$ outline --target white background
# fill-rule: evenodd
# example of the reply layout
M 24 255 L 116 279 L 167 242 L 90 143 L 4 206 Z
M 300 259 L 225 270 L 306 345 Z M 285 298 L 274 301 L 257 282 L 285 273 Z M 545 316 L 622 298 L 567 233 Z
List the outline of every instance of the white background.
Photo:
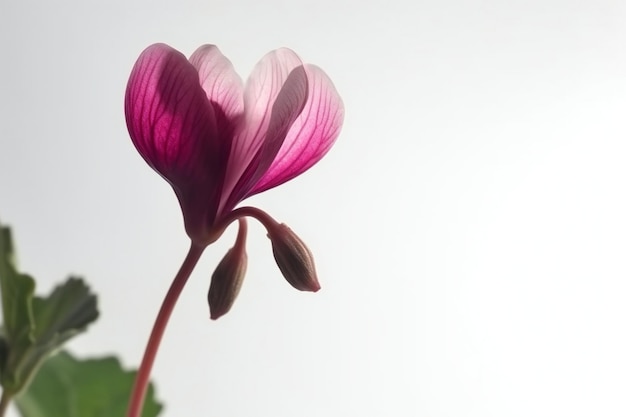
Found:
M 175 310 L 154 370 L 159 396 L 166 404 L 165 417 L 460 416 L 622 416 L 626 414 L 626 196 L 626 4 L 622 1 L 281 1 L 32 1 L 0 0 L 0 220 L 14 227 L 21 269 L 36 276 L 42 293 L 71 273 L 85 276 L 99 295 L 102 317 L 87 333 L 68 345 L 73 352 L 91 355 L 119 353 L 126 367 L 137 366 L 158 306 L 188 247 L 177 202 L 169 186 L 144 163 L 129 140 L 122 111 L 126 79 L 139 53 L 152 42 L 165 42 L 189 55 L 202 43 L 216 43 L 245 78 L 256 61 L 271 49 L 286 45 L 327 71 L 345 100 L 346 122 L 338 142 L 324 160 L 300 178 L 247 201 L 293 227 L 315 253 L 323 291 L 313 294 L 295 292 L 280 276 L 263 229 L 255 223 L 250 229 L 248 275 L 232 313 L 211 323 L 205 296 L 213 269 L 234 240 L 234 229 L 206 252 Z

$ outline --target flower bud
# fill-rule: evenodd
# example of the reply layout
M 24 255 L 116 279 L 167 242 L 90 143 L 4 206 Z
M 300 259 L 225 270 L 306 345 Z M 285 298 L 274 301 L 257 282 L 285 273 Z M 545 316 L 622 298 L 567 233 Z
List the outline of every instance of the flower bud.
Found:
M 208 297 L 211 319 L 215 320 L 228 312 L 232 306 L 239 293 L 247 268 L 247 255 L 245 249 L 245 241 L 246 229 L 245 220 L 240 220 L 240 229 L 234 247 L 229 250 L 218 265 L 212 276 Z
M 278 266 L 286 280 L 295 288 L 302 291 L 309 291 L 316 292 L 321 288 L 317 278 L 313 257 L 311 252 L 300 238 L 288 227 L 284 224 L 276 224 L 268 230 L 268 236 L 271 240 L 274 257 Z

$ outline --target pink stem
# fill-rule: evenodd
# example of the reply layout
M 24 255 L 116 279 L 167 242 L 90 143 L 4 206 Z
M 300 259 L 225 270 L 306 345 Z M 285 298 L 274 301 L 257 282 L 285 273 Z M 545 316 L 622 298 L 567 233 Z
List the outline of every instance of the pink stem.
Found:
M 236 209 L 231 212 L 227 215 L 224 218 L 216 228 L 219 231 L 220 235 L 232 221 L 245 217 L 251 217 L 257 219 L 268 231 L 279 224 L 270 216 L 265 212 L 255 207 L 249 206 L 245 206 Z
M 130 402 L 127 415 L 129 417 L 140 417 L 149 381 L 151 370 L 155 360 L 157 352 L 167 324 L 176 303 L 189 277 L 205 248 L 205 247 L 192 244 L 185 259 L 171 285 L 165 297 L 153 327 L 149 340 L 147 344 L 141 364 L 136 377 Z

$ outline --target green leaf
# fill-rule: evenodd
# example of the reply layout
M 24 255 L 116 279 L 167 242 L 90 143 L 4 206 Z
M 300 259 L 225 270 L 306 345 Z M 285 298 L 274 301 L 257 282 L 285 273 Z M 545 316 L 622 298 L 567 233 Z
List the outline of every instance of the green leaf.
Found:
M 136 373 L 122 370 L 118 358 L 112 357 L 97 359 L 78 360 L 68 353 L 63 351 L 47 360 L 40 368 L 35 378 L 26 390 L 16 398 L 16 404 L 23 417 L 124 417 Z M 154 388 L 152 383 L 148 390 L 142 417 L 156 417 L 163 407 L 154 399 Z
M 33 338 L 40 347 L 48 346 L 53 349 L 76 334 L 85 330 L 87 326 L 98 318 L 97 301 L 96 296 L 90 293 L 87 285 L 79 278 L 70 277 L 64 284 L 57 286 L 47 298 L 34 297 L 33 306 L 35 325 Z
M 18 273 L 15 263 L 15 258 L 10 228 L 0 225 L 0 286 L 2 305 L 4 336 L 8 345 L 13 346 L 24 346 L 29 344 L 30 334 L 34 326 L 34 319 L 32 309 L 32 299 L 34 294 L 35 282 L 30 276 Z
M 32 301 L 35 325 L 31 333 L 31 344 L 25 349 L 16 351 L 11 347 L 10 352 L 13 357 L 17 358 L 18 366 L 15 367 L 15 385 L 12 392 L 18 392 L 26 385 L 41 362 L 54 352 L 67 340 L 86 329 L 87 325 L 96 320 L 98 316 L 96 297 L 92 294 L 82 280 L 75 278 L 71 278 L 64 283 L 56 287 L 47 298 L 34 297 Z
M 34 319 L 32 309 L 32 299 L 34 294 L 35 282 L 29 275 L 21 274 L 17 271 L 11 233 L 10 229 L 0 225 L 0 285 L 2 304 L 2 311 L 4 320 L 3 329 L 3 348 L 2 363 L 0 363 L 0 380 L 4 389 L 10 392 L 14 392 L 14 387 L 19 384 L 19 378 L 16 374 L 19 367 L 21 352 L 25 352 L 31 344 L 31 333 L 34 327 Z
M 5 334 L 4 333 L 4 329 L 0 329 L 0 378 L 2 374 L 2 369 L 6 363 L 8 358 L 9 351 L 8 350 L 8 345 Z
M 30 276 L 19 273 L 15 264 L 13 246 L 10 230 L 0 225 L 0 289 L 2 293 L 2 310 L 4 317 L 3 344 L 0 343 L 0 381 L 5 391 L 12 395 L 16 394 L 26 386 L 36 370 L 45 359 L 60 347 L 63 342 L 86 329 L 87 325 L 96 320 L 98 315 L 96 298 L 82 280 L 77 278 L 70 278 L 64 283 L 56 287 L 48 297 L 34 297 L 35 282 Z

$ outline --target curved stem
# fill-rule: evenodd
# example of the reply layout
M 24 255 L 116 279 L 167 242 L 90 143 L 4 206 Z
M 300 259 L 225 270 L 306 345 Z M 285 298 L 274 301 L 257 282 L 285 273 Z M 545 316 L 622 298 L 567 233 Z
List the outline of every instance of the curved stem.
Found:
M 234 247 L 235 248 L 242 252 L 245 251 L 245 247 L 247 234 L 247 221 L 242 217 L 238 219 L 239 224 L 239 228 Z
M 188 253 L 170 287 L 165 297 L 152 329 L 144 354 L 141 364 L 136 377 L 131 397 L 127 415 L 129 417 L 140 417 L 149 381 L 151 370 L 155 360 L 157 352 L 169 318 L 178 299 L 189 277 L 205 248 L 204 246 L 197 246 L 192 243 Z
M 268 231 L 279 224 L 267 213 L 255 207 L 249 206 L 245 206 L 236 209 L 226 215 L 216 228 L 218 230 L 220 235 L 228 226 L 232 222 L 237 219 L 248 216 L 257 219 Z

